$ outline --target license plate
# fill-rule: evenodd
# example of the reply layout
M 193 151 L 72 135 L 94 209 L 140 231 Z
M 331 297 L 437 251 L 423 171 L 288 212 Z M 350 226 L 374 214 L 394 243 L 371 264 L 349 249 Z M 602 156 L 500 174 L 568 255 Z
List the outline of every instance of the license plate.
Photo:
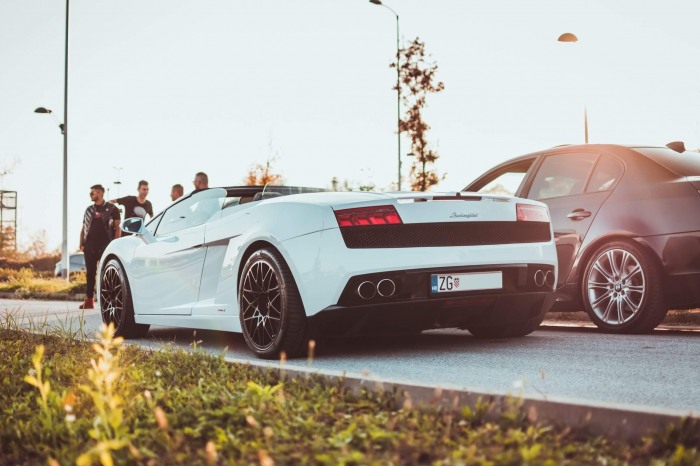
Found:
M 480 272 L 461 274 L 431 274 L 431 292 L 434 294 L 481 290 L 498 289 L 502 289 L 502 272 Z

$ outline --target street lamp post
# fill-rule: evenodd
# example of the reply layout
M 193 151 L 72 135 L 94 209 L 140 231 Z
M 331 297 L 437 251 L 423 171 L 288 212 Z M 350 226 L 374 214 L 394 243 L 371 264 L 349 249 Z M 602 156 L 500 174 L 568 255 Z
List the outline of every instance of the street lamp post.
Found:
M 70 275 L 69 266 L 69 260 L 67 232 L 68 232 L 67 218 L 68 198 L 67 192 L 68 154 L 68 64 L 69 12 L 69 0 L 66 0 L 65 31 L 64 73 L 64 112 L 63 123 L 58 122 L 50 109 L 40 107 L 35 110 L 36 113 L 45 113 L 50 114 L 58 124 L 63 136 L 63 194 L 62 205 L 63 209 L 62 216 L 62 259 L 62 277 L 68 280 Z
M 401 97 L 400 84 L 400 70 L 399 66 L 400 62 L 399 57 L 400 57 L 399 24 L 399 16 L 393 9 L 386 5 L 380 0 L 368 0 L 373 4 L 385 7 L 395 15 L 396 19 L 396 63 L 397 79 L 396 83 L 397 97 L 397 153 L 398 167 L 397 186 L 399 191 L 401 191 L 402 180 L 401 177 L 401 138 L 400 123 L 401 119 L 400 104 Z
M 559 36 L 558 42 L 570 43 L 574 43 L 578 41 L 578 39 L 576 35 L 572 33 L 564 33 Z M 584 104 L 584 136 L 585 144 L 588 144 L 588 130 L 587 109 Z

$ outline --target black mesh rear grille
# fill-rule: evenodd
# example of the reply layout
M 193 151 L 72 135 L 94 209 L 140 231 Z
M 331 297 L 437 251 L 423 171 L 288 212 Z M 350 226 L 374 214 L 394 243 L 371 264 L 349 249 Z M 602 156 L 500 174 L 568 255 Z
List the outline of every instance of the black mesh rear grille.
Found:
M 443 223 L 428 223 L 389 225 L 380 225 L 345 227 L 340 229 L 347 248 L 392 248 L 437 247 L 482 245 L 545 242 L 550 240 L 550 224 L 546 222 L 445 222 Z

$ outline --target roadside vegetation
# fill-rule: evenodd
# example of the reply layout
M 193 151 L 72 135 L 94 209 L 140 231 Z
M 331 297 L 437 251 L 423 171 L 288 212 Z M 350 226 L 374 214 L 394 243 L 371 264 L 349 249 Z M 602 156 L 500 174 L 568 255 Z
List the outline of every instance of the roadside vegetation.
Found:
M 77 272 L 71 273 L 70 281 L 54 277 L 55 264 L 60 261 L 60 252 L 47 252 L 43 238 L 40 234 L 38 239 L 34 240 L 26 251 L 12 251 L 6 250 L 0 251 L 0 293 L 12 293 L 18 298 L 47 297 L 44 295 L 61 294 L 69 296 L 85 292 L 86 281 L 84 272 Z
M 0 268 L 0 292 L 10 293 L 14 293 L 17 298 L 30 298 L 48 294 L 61 294 L 74 295 L 80 293 L 85 293 L 86 285 L 85 272 L 80 272 L 72 273 L 70 281 L 60 278 L 56 278 L 49 274 L 41 272 L 38 273 L 33 270 L 28 268 L 24 268 L 17 270 Z
M 270 466 L 290 464 L 393 465 L 695 465 L 700 464 L 700 434 L 697 424 L 674 427 L 628 444 L 555 426 L 528 422 L 517 398 L 512 399 L 512 407 L 497 417 L 486 401 L 470 407 L 415 406 L 397 392 L 353 392 L 337 383 L 315 376 L 285 377 L 283 369 L 267 370 L 226 362 L 223 357 L 203 352 L 194 340 L 191 351 L 169 348 L 146 351 L 125 344 L 105 327 L 91 342 L 80 329 L 65 325 L 59 330 L 45 325 L 22 331 L 17 315 L 8 315 L 0 325 L 0 464 L 84 465 L 97 464 L 189 465 L 250 464 Z

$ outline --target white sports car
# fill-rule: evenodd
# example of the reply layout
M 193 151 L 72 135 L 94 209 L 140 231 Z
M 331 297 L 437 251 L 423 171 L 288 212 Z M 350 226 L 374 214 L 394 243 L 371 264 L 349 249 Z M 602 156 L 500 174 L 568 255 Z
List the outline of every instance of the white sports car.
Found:
M 324 192 L 308 188 L 268 187 L 211 188 L 181 198 L 145 225 L 140 218 L 125 219 L 121 229 L 134 235 L 110 242 L 98 267 L 98 297 L 104 323 L 114 322 L 118 336 L 144 337 L 150 325 L 172 326 L 242 332 L 249 348 L 260 358 L 277 358 L 283 350 L 289 357 L 304 354 L 309 338 L 342 334 L 416 334 L 425 329 L 450 327 L 465 328 L 479 338 L 526 336 L 536 329 L 553 303 L 557 258 L 548 211 L 543 203 L 525 199 L 470 193 L 404 193 Z

